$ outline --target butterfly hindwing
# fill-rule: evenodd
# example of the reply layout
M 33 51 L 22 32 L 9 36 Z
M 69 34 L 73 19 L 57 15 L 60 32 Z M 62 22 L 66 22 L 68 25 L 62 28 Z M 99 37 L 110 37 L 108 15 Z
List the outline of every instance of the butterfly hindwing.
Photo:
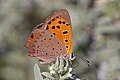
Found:
M 58 40 L 56 36 L 53 36 L 55 35 L 51 32 L 42 28 L 35 28 L 29 37 L 29 38 L 28 42 L 29 41 L 27 45 L 29 50 L 29 54 L 30 56 L 34 56 L 34 57 L 38 58 L 41 63 L 47 63 L 51 62 L 55 60 L 57 56 L 62 56 L 60 55 L 65 56 L 66 56 L 66 52 L 67 53 L 65 48 L 61 41 L 59 39 Z

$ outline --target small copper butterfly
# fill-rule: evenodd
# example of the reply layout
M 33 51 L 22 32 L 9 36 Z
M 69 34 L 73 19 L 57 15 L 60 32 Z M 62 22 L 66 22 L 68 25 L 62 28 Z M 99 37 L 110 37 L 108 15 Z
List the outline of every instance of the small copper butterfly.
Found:
M 35 27 L 30 35 L 29 37 L 28 35 L 28 42 L 26 46 L 28 49 L 28 55 L 34 57 L 38 58 L 41 63 L 49 63 L 53 61 L 55 61 L 56 57 L 61 56 L 62 56 L 67 59 L 72 55 L 73 48 L 72 33 L 71 22 L 69 14 L 67 10 L 65 9 L 61 9 L 56 11 L 53 14 L 47 18 L 45 22 L 40 24 Z

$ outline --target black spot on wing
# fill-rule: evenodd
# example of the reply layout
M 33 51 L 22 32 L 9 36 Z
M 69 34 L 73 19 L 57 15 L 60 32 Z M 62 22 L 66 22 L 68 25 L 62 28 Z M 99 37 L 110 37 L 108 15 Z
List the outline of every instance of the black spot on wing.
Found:
M 55 29 L 55 26 L 52 26 L 52 29 Z
M 59 21 L 57 22 L 60 24 L 63 22 Z
M 59 25 L 55 27 L 59 28 L 57 29 L 60 29 L 60 26 Z
M 39 46 L 36 47 L 39 48 Z
M 55 21 L 55 18 L 53 18 L 52 21 Z
M 46 28 L 48 31 L 49 27 L 48 24 Z
M 50 37 L 54 36 L 52 35 L 52 33 Z
M 68 48 L 68 46 L 65 47 Z
M 69 24 L 66 24 L 66 26 L 69 26 Z
M 65 21 L 61 22 L 64 24 L 65 24 Z
M 68 42 L 67 38 L 65 41 L 66 42 Z
M 51 40 L 51 38 L 48 39 Z
M 38 29 L 42 27 L 42 25 L 37 25 L 36 28 Z
M 54 33 L 53 33 L 54 35 L 56 34 Z
M 59 18 L 59 16 L 56 16 L 56 18 Z
M 51 22 L 51 21 L 49 21 L 48 23 L 50 26 Z
M 30 36 L 32 38 L 34 38 L 34 36 L 32 32 Z
M 54 50 L 54 48 L 51 49 Z
M 43 39 L 46 40 L 46 38 Z
M 69 31 L 64 31 L 63 34 L 67 34 L 68 32 Z

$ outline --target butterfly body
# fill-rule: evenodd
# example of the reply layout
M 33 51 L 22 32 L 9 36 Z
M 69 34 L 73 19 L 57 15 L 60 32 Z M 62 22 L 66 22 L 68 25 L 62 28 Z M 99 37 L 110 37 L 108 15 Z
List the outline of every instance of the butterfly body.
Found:
M 62 56 L 67 59 L 72 53 L 73 46 L 72 37 L 72 32 L 70 18 L 68 13 L 67 10 L 63 9 L 61 9 L 55 12 L 49 17 L 46 19 L 45 23 L 43 23 L 35 27 L 31 34 L 30 34 L 27 46 L 29 52 L 27 53 L 31 56 L 33 56 L 39 59 L 41 63 L 47 63 L 51 62 L 55 60 L 57 56 Z

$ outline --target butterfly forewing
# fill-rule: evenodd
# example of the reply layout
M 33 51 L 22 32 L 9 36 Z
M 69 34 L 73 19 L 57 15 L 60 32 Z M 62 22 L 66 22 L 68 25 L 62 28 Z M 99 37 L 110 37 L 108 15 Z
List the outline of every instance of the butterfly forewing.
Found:
M 47 23 L 52 20 L 55 20 L 53 19 L 59 16 L 63 18 L 69 23 L 71 24 L 71 20 L 68 12 L 66 9 L 61 9 L 56 11 L 46 19 L 45 23 Z
M 60 10 L 59 10 L 55 12 L 49 17 L 46 19 L 45 24 L 45 29 L 46 29 L 52 32 L 64 45 L 64 46 L 66 49 L 69 56 L 72 54 L 73 48 L 72 35 L 72 31 L 70 18 L 68 13 L 67 10 L 63 9 L 62 9 Z

